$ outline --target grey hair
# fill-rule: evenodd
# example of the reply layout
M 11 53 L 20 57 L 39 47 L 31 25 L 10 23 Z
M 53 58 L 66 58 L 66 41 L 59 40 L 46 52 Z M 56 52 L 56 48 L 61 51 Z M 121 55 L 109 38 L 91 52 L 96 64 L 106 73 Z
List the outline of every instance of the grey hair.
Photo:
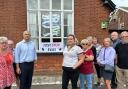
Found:
M 127 31 L 123 31 L 120 35 L 121 37 L 124 36 L 128 36 L 128 32 Z
M 3 36 L 1 36 L 0 39 L 0 43 L 7 42 L 8 42 L 8 38 Z

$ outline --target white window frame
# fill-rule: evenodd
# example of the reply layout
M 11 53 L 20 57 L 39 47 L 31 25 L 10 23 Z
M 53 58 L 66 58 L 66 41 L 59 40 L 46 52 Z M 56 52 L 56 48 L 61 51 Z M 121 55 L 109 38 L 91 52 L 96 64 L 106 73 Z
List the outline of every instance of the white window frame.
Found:
M 64 20 L 63 22 L 64 18 L 63 20 L 64 16 L 64 12 L 71 12 L 72 14 L 72 32 L 68 34 L 74 34 L 74 0 L 72 0 L 72 10 L 64 10 L 63 8 L 64 4 L 63 1 L 65 0 L 61 0 L 61 10 L 52 10 L 52 0 L 50 0 L 50 9 L 49 10 L 47 9 L 40 9 L 40 0 L 36 0 L 38 1 L 38 9 L 35 10 L 36 11 L 37 11 L 38 15 L 38 23 L 39 37 L 37 35 L 39 46 L 38 44 L 39 50 L 36 51 L 39 53 L 46 53 L 48 52 L 43 52 L 41 48 L 41 42 L 42 44 L 41 39 L 44 38 L 49 38 L 49 37 L 42 37 L 41 34 L 41 18 L 40 20 L 41 16 L 41 11 L 46 11 L 50 12 L 50 21 L 51 19 L 51 15 L 52 11 L 60 11 L 61 13 L 61 37 L 52 37 L 54 36 L 50 35 L 50 44 L 51 43 L 53 42 L 53 38 L 61 38 L 61 43 L 64 44 L 64 39 L 68 38 L 66 37 L 64 37 L 64 22 L 63 24 Z M 29 9 L 28 4 L 28 0 L 26 0 L 27 6 L 27 29 L 29 32 L 29 11 L 35 11 L 33 10 L 35 9 Z M 50 24 L 50 34 L 52 34 L 51 28 L 52 28 Z M 51 25 L 51 20 L 50 23 Z M 57 53 L 59 52 L 54 52 Z M 50 53 L 49 51 L 48 53 Z

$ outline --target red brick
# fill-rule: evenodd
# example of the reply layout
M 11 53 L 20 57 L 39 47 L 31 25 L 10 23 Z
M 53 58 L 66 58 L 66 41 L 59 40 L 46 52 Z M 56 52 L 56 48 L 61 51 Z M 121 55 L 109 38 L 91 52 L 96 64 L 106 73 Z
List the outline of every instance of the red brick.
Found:
M 100 41 L 100 43 L 103 39 L 103 38 L 108 36 L 108 30 L 106 29 L 101 29 L 100 27 L 101 21 L 109 19 L 108 18 L 108 16 L 110 12 L 110 10 L 104 6 L 102 0 L 73 0 L 75 1 L 74 6 L 75 4 L 75 21 L 74 23 L 75 33 L 78 39 L 80 40 L 90 35 L 95 36 L 93 35 L 97 36 Z M 0 36 L 6 36 L 10 39 L 14 40 L 15 42 L 16 43 L 21 40 L 22 40 L 22 32 L 27 29 L 27 22 L 26 0 L 0 0 Z M 35 68 L 35 71 L 37 71 L 40 73 L 57 73 L 61 72 L 62 58 L 62 54 L 44 54 L 40 53 L 42 54 L 38 54 L 38 58 L 37 65 Z

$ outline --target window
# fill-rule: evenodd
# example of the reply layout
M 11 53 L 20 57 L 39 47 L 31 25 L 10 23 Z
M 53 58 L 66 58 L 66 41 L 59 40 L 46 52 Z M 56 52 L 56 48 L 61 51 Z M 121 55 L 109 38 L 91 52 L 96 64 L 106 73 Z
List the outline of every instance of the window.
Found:
M 36 48 L 38 52 L 50 53 L 53 52 L 62 52 L 62 48 L 63 48 L 66 41 L 67 34 L 74 33 L 74 0 L 27 0 L 27 27 L 30 32 L 33 40 L 36 44 Z

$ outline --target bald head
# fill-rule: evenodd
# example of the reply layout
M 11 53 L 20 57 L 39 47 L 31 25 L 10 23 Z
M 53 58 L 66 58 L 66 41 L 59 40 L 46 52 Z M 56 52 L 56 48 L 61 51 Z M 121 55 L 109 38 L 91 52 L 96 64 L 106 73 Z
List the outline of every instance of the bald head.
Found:
M 13 44 L 15 43 L 11 40 L 8 40 L 8 44 Z
M 8 45 L 9 49 L 13 50 L 12 49 L 14 48 L 14 42 L 12 40 L 8 40 Z
M 118 39 L 119 36 L 117 32 L 112 32 L 111 35 L 111 39 L 114 40 Z
M 23 34 L 24 36 L 26 34 L 31 35 L 29 31 L 24 31 Z

